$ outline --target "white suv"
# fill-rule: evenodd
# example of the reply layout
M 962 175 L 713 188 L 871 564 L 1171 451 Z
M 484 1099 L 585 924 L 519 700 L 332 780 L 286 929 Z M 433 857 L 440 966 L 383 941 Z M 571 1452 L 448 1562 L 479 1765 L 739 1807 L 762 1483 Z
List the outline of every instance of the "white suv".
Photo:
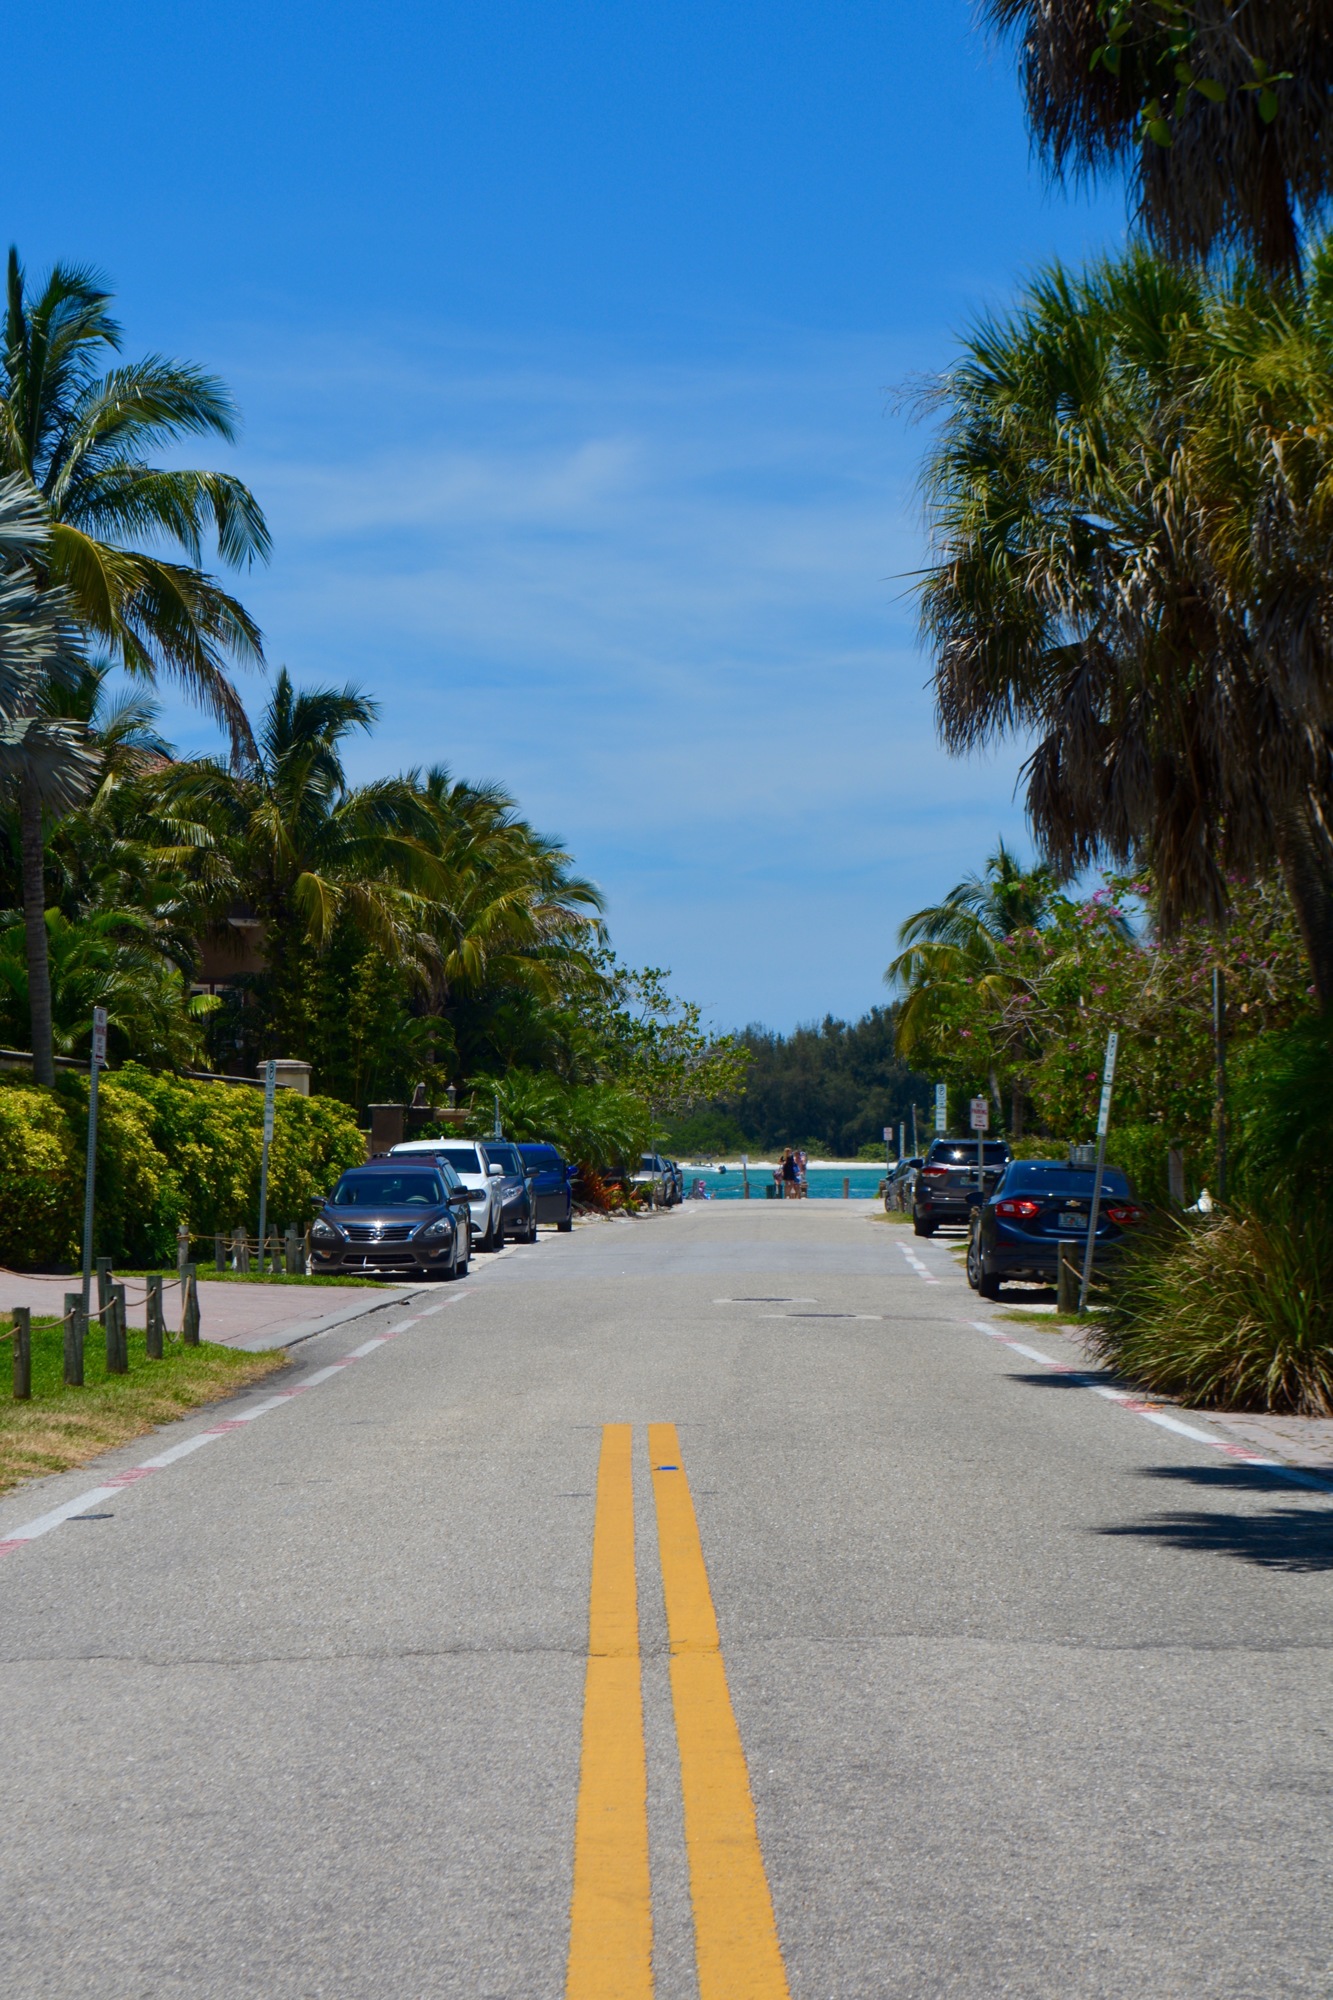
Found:
M 450 1138 L 406 1141 L 391 1148 L 391 1157 L 422 1155 L 444 1157 L 468 1192 L 473 1241 L 478 1249 L 488 1251 L 502 1249 L 505 1240 L 502 1202 L 503 1168 L 489 1161 L 483 1142 Z

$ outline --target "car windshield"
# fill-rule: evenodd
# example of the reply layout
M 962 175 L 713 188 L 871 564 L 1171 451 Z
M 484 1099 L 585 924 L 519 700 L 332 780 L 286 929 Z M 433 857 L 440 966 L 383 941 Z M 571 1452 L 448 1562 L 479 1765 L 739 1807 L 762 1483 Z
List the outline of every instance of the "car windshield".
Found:
M 931 1164 L 946 1165 L 955 1164 L 975 1166 L 977 1157 L 976 1141 L 950 1141 L 937 1142 L 932 1146 L 929 1158 Z M 984 1164 L 989 1165 L 1004 1164 L 1010 1157 L 1007 1143 L 1000 1141 L 992 1142 L 988 1141 L 984 1143 Z
M 446 1161 L 459 1173 L 479 1174 L 484 1172 L 475 1146 L 449 1145 L 439 1148 L 440 1156 Z
M 1004 1192 L 1008 1194 L 1020 1188 L 1051 1197 L 1077 1196 L 1086 1198 L 1091 1196 L 1095 1177 L 1095 1169 L 1072 1167 L 1066 1163 L 1034 1162 L 1017 1162 L 1012 1164 L 1004 1179 Z M 1121 1170 L 1107 1166 L 1103 1172 L 1102 1191 L 1104 1196 L 1129 1197 L 1130 1191 L 1126 1177 Z
M 491 1143 L 487 1147 L 488 1158 L 491 1162 L 500 1166 L 506 1174 L 518 1176 L 524 1171 L 516 1147 Z
M 374 1208 L 439 1206 L 445 1201 L 445 1194 L 438 1174 L 419 1171 L 409 1172 L 364 1172 L 346 1175 L 339 1182 L 332 1197 L 334 1205 Z
M 542 1167 L 559 1167 L 562 1163 L 559 1155 L 553 1147 L 539 1144 L 531 1144 L 520 1147 L 523 1156 L 531 1165 Z

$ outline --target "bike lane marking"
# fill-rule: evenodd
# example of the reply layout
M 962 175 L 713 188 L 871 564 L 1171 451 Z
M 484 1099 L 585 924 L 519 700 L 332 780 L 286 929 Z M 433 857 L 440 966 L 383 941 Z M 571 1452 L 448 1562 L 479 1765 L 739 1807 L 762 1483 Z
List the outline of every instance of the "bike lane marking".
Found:
M 1021 1343 L 988 1322 L 973 1321 L 965 1323 L 1028 1359 L 1069 1377 L 1076 1385 L 1164 1429 L 1217 1450 L 1244 1463 L 1264 1469 L 1289 1482 L 1322 1492 L 1333 1492 L 1333 1483 L 1227 1440 L 1220 1439 L 1161 1410 L 1130 1392 L 1098 1382 L 1079 1368 Z
M 139 1481 L 175 1465 L 198 1450 L 247 1427 L 251 1423 L 289 1404 L 297 1397 L 339 1376 L 344 1370 L 401 1335 L 423 1319 L 471 1295 L 467 1290 L 392 1326 L 337 1361 L 313 1372 L 303 1381 L 271 1395 L 230 1418 L 223 1419 L 130 1468 L 108 1476 L 103 1482 L 12 1530 L 0 1540 L 0 1559 L 9 1555 Z

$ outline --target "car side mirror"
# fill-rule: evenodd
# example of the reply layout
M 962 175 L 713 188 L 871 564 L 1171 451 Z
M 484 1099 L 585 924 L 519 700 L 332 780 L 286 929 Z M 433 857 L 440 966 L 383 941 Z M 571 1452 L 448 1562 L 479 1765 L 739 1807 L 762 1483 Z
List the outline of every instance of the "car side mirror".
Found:
M 493 1164 L 489 1166 L 488 1172 L 489 1178 L 503 1178 L 503 1171 L 500 1166 Z

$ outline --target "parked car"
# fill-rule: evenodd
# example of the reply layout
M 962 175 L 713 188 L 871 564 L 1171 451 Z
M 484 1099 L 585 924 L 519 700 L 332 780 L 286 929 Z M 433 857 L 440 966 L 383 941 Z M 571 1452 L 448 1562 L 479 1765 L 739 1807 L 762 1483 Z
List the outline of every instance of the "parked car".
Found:
M 638 1168 L 628 1177 L 632 1185 L 641 1190 L 651 1189 L 653 1204 L 669 1209 L 679 1198 L 677 1180 L 670 1163 L 660 1154 L 646 1153 L 641 1156 Z
M 418 1271 L 446 1279 L 466 1275 L 472 1248 L 469 1193 L 447 1164 L 428 1160 L 399 1162 L 387 1157 L 345 1171 L 311 1225 L 311 1266 L 314 1273 L 347 1272 L 405 1275 Z
M 388 1157 L 394 1159 L 427 1156 L 447 1162 L 467 1190 L 470 1200 L 473 1238 L 478 1248 L 487 1251 L 500 1250 L 504 1245 L 503 1170 L 498 1164 L 492 1165 L 485 1145 L 479 1141 L 435 1138 L 402 1142 L 392 1148 Z
M 531 1173 L 537 1206 L 538 1223 L 554 1223 L 560 1231 L 566 1233 L 573 1229 L 572 1168 L 561 1156 L 555 1147 L 546 1143 L 519 1143 L 518 1150 Z
M 933 1141 L 921 1166 L 914 1173 L 912 1201 L 914 1232 L 917 1236 L 930 1237 L 940 1225 L 948 1223 L 967 1226 L 972 1208 L 980 1203 L 993 1188 L 1013 1154 L 1004 1140 L 984 1140 L 982 1174 L 984 1186 L 978 1190 L 978 1146 L 975 1138 L 938 1138 Z
M 911 1205 L 914 1173 L 924 1164 L 924 1156 L 912 1156 L 895 1162 L 888 1172 L 884 1187 L 884 1204 L 886 1212 L 905 1212 Z
M 502 1170 L 502 1204 L 504 1232 L 508 1239 L 531 1244 L 537 1241 L 537 1206 L 532 1173 L 524 1161 L 518 1146 L 510 1142 L 491 1139 L 485 1145 L 486 1156 L 491 1165 L 499 1165 Z
M 1005 1277 L 1053 1283 L 1057 1275 L 1059 1242 L 1073 1239 L 1081 1259 L 1086 1250 L 1096 1168 L 1071 1161 L 1012 1161 L 985 1202 L 973 1213 L 966 1265 L 969 1283 L 983 1298 L 996 1299 Z M 1125 1173 L 1108 1165 L 1104 1170 L 1094 1252 L 1097 1262 L 1116 1255 L 1129 1232 L 1146 1219 L 1148 1212 L 1135 1198 Z

